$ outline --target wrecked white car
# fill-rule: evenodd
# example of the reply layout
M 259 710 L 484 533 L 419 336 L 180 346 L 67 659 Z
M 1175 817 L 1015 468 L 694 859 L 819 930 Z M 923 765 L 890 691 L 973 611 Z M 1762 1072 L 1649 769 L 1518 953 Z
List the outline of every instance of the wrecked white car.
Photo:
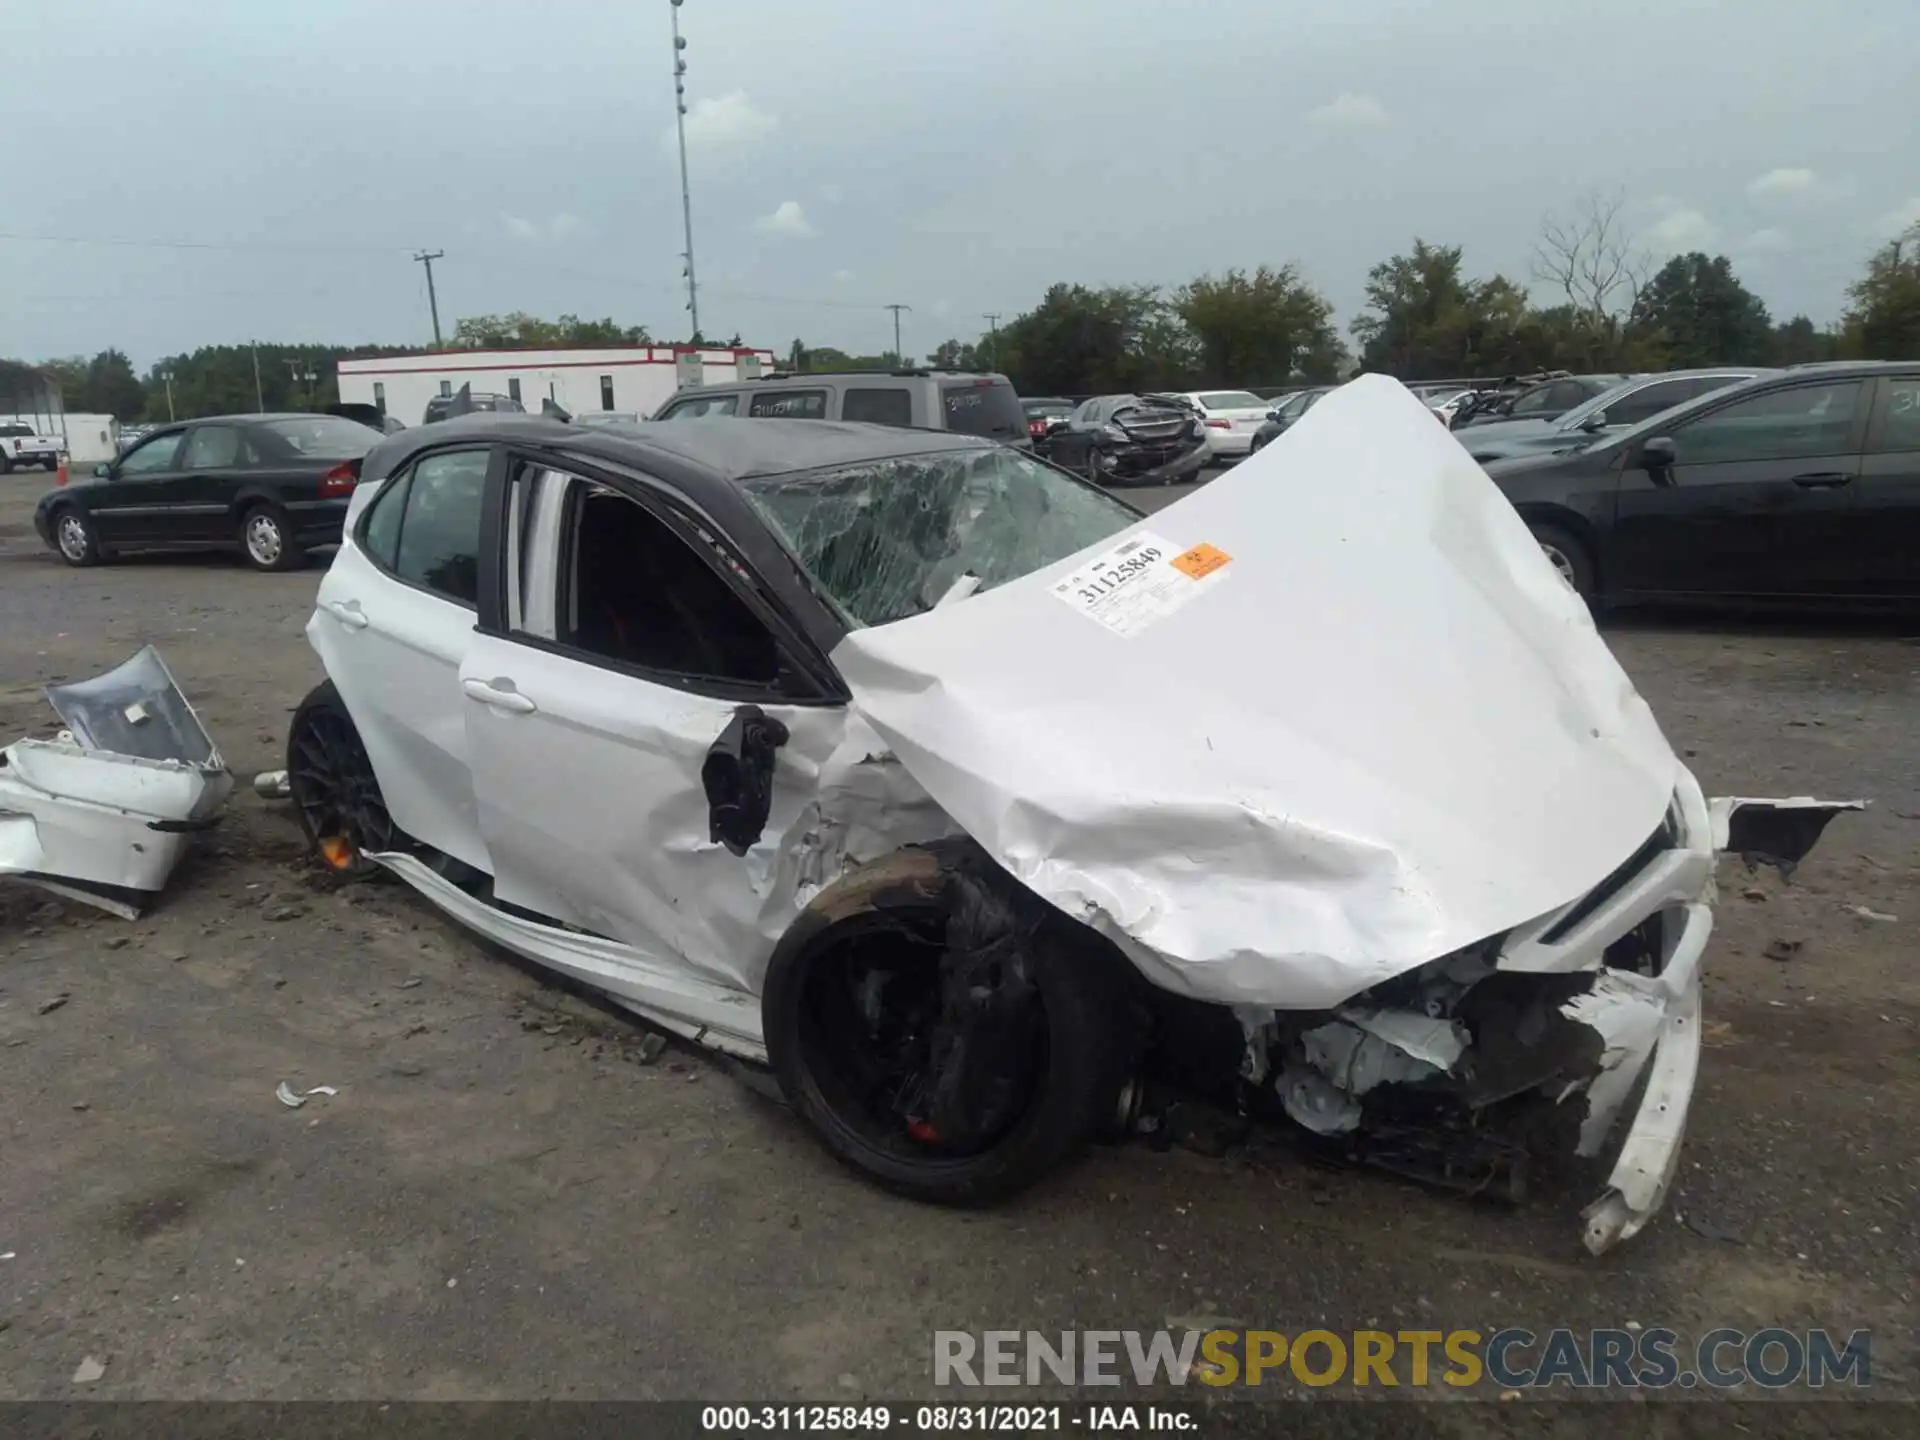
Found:
M 194 833 L 209 827 L 232 789 L 232 778 L 212 741 L 156 650 L 149 646 L 116 669 L 91 680 L 47 687 L 47 697 L 65 728 L 52 740 L 21 739 L 0 750 L 0 872 L 128 919 L 140 917 L 164 887 Z
M 1151 518 L 1031 456 L 963 436 L 800 420 L 588 431 L 557 418 L 474 417 L 390 438 L 370 455 L 308 632 L 330 678 L 296 712 L 287 755 L 292 798 L 322 859 L 344 873 L 389 869 L 478 933 L 592 985 L 671 1031 L 772 1068 L 790 1101 L 838 1156 L 893 1189 L 942 1202 L 987 1202 L 1028 1184 L 1125 1109 L 1157 1061 L 1398 1169 L 1459 1184 L 1541 1144 L 1599 1152 L 1637 1087 L 1643 1089 L 1585 1239 L 1595 1252 L 1638 1230 L 1657 1208 L 1674 1168 L 1697 1065 L 1700 980 L 1718 847 L 1797 859 L 1833 807 L 1706 800 L 1568 588 L 1478 466 L 1399 384 L 1367 378 L 1340 389 L 1261 455 Z

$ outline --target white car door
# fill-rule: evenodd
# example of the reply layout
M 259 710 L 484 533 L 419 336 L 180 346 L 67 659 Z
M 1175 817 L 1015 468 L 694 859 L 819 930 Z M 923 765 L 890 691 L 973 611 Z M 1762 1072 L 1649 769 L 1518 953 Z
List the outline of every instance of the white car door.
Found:
M 636 486 L 629 492 L 529 465 L 513 478 L 509 492 L 505 633 L 474 635 L 461 670 L 465 719 L 496 900 L 631 946 L 638 953 L 636 984 L 653 985 L 664 967 L 744 997 L 757 993 L 765 962 L 789 916 L 769 902 L 781 858 L 776 843 L 816 799 L 818 770 L 844 730 L 845 708 L 813 679 L 798 678 L 764 608 L 718 550 L 658 495 Z M 776 756 L 765 842 L 736 855 L 713 836 L 702 771 L 710 750 L 744 705 L 756 705 L 790 732 Z
M 407 834 L 478 868 L 488 869 L 488 855 L 477 823 L 459 672 L 475 632 L 480 527 L 491 449 L 480 447 L 432 452 L 386 482 L 353 523 L 321 586 L 307 635 L 354 718 L 393 820 Z

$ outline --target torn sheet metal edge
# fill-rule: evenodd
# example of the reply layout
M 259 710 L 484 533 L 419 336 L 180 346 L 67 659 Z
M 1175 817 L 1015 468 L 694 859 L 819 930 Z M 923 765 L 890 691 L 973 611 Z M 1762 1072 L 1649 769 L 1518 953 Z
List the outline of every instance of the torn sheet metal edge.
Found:
M 149 644 L 112 670 L 89 679 L 44 687 L 50 706 L 85 749 L 155 760 L 170 760 L 210 769 L 225 769 L 218 748 L 157 649 Z
M 1839 813 L 1867 809 L 1865 800 L 1826 801 L 1806 796 L 1771 798 L 1723 796 L 1709 802 L 1714 851 L 1737 854 L 1751 862 L 1775 864 L 1787 876 L 1817 843 L 1827 824 Z
M 766 1063 L 759 1004 L 754 995 L 708 983 L 681 967 L 656 965 L 633 948 L 613 940 L 549 926 L 509 914 L 469 895 L 413 856 L 397 853 L 377 853 L 369 856 L 462 923 L 505 948 L 582 981 L 644 1017 L 684 1037 L 757 1063 Z

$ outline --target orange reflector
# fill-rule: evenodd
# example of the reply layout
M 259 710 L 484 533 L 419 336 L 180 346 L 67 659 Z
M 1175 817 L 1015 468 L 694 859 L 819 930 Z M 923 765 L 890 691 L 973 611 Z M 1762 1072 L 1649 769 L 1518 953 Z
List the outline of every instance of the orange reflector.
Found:
M 323 859 L 333 868 L 342 870 L 350 867 L 355 857 L 355 851 L 351 842 L 342 836 L 332 836 L 321 839 L 319 846 Z

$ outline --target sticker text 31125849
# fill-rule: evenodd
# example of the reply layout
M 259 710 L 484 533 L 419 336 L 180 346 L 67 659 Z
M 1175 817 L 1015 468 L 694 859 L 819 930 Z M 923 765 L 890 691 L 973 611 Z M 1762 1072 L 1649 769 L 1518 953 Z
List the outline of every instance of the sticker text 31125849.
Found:
M 1089 561 L 1051 586 L 1054 596 L 1122 637 L 1130 637 L 1182 607 L 1228 577 L 1231 557 L 1212 545 L 1204 543 L 1180 549 L 1154 534 L 1142 532 Z

